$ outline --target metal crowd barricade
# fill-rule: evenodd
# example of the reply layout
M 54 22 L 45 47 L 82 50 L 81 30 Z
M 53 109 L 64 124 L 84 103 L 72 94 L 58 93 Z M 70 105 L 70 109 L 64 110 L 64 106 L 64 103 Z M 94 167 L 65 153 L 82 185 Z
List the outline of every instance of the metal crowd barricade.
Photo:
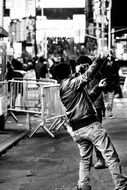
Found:
M 56 80 L 50 79 L 45 79 L 38 82 L 35 81 L 37 80 L 32 80 L 24 79 L 26 80 L 20 79 L 16 79 L 9 81 L 10 87 L 10 94 L 9 105 L 7 114 L 6 119 L 10 113 L 11 114 L 17 123 L 18 121 L 14 113 L 15 112 L 25 112 L 28 116 L 28 121 L 30 121 L 30 114 L 39 114 L 41 118 L 41 122 L 32 132 L 30 122 L 29 123 L 30 132 L 29 136 L 31 137 L 38 129 L 42 127 L 50 136 L 55 137 L 54 132 L 54 131 L 59 130 L 62 125 L 64 125 L 64 124 L 66 120 L 64 107 L 63 107 L 59 97 L 59 84 L 57 84 Z M 45 126 L 48 122 L 52 122 L 51 123 L 50 127 Z
M 39 110 L 40 104 L 41 92 L 41 88 L 43 85 L 56 84 L 56 80 L 45 79 L 40 81 L 36 82 L 36 80 L 32 79 L 27 79 L 18 78 L 9 81 L 10 89 L 10 99 L 9 110 L 14 111 L 23 112 L 27 112 L 34 113 L 32 112 L 40 113 L 40 108 Z
M 41 109 L 42 122 L 34 129 L 36 130 L 31 131 L 30 136 L 29 134 L 30 138 L 41 126 L 50 136 L 55 137 L 54 132 L 58 131 L 62 126 L 67 126 L 64 124 L 67 124 L 67 119 L 65 113 L 65 109 L 61 102 L 59 94 L 59 84 L 53 84 L 55 85 L 50 85 L 42 86 L 41 91 L 41 99 L 42 111 Z M 50 123 L 50 127 L 49 128 L 45 125 L 48 123 Z
M 7 112 L 7 107 L 8 93 L 8 82 L 6 81 L 0 81 L 0 115 L 6 114 Z

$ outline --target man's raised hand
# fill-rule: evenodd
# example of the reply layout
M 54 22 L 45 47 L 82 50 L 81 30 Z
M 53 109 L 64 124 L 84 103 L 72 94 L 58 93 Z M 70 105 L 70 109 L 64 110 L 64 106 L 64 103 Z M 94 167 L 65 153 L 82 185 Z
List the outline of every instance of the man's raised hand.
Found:
M 102 51 L 100 54 L 100 58 L 103 59 L 108 58 L 110 54 L 109 51 Z
M 106 78 L 105 78 L 101 80 L 100 79 L 99 86 L 99 87 L 103 87 L 102 88 L 106 86 L 107 85 Z

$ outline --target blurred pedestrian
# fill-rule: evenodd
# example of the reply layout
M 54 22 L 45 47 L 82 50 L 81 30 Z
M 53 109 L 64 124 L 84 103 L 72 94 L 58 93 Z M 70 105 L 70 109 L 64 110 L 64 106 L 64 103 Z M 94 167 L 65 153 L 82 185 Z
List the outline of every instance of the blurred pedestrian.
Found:
M 23 78 L 24 79 L 28 81 L 28 80 L 32 80 L 32 79 L 36 80 L 35 66 L 34 65 L 32 61 L 30 62 L 29 62 L 27 66 L 27 70 Z
M 75 69 L 76 67 L 76 60 L 74 59 L 69 59 L 69 61 L 68 61 L 71 68 L 71 69 L 73 75 L 76 71 Z
M 10 80 L 11 80 L 15 77 L 13 69 L 11 64 L 8 60 L 7 62 L 7 66 L 6 69 L 5 80 L 9 81 Z M 10 92 L 10 82 L 8 82 L 8 92 Z
M 46 74 L 48 73 L 47 62 L 47 60 L 42 56 L 41 55 L 38 59 L 38 60 L 35 66 L 36 79 L 38 80 L 42 78 L 46 78 Z
M 110 55 L 109 59 L 108 60 L 107 64 L 105 64 L 105 66 L 101 68 L 101 71 L 103 78 L 106 78 L 107 85 L 104 89 L 103 91 L 104 93 L 104 99 L 106 111 L 106 116 L 110 118 L 114 118 L 113 111 L 113 105 L 115 93 L 116 88 L 118 88 L 119 82 L 119 67 L 115 61 L 114 57 Z
M 51 57 L 49 58 L 48 59 L 48 71 L 50 75 L 51 80 L 52 79 L 56 79 L 55 73 L 54 72 L 54 68 L 57 63 L 54 59 L 55 58 Z
M 23 75 L 19 72 L 18 71 L 14 71 L 13 67 L 11 63 L 11 62 L 8 61 L 7 64 L 7 66 L 5 78 L 8 82 L 8 99 L 10 102 L 10 96 L 11 96 L 13 104 L 14 104 L 15 101 L 16 103 L 16 98 L 18 97 L 22 98 L 21 97 L 23 94 L 23 85 L 22 83 L 18 83 L 16 82 L 12 83 L 9 81 L 13 79 L 16 80 L 21 80 L 23 79 Z M 9 104 L 11 103 L 9 102 L 8 101 L 8 106 L 10 106 Z M 11 88 L 13 87 L 13 89 L 11 92 Z M 19 100 L 18 98 L 18 100 L 17 103 Z
M 14 78 L 14 72 L 11 64 L 8 60 L 7 62 L 6 71 L 5 78 L 6 80 L 10 80 Z
M 80 152 L 81 159 L 80 163 L 79 172 L 79 178 L 77 186 L 77 190 L 91 190 L 91 187 L 89 183 L 89 174 L 91 167 L 92 162 L 93 144 L 101 152 L 107 163 L 115 184 L 115 190 L 125 190 L 127 187 L 127 178 L 122 175 L 120 161 L 117 153 L 112 143 L 110 138 L 105 130 L 100 123 L 94 106 L 92 102 L 100 95 L 102 89 L 106 84 L 104 79 L 99 82 L 99 85 L 95 86 L 93 90 L 89 94 L 85 87 L 88 83 L 97 73 L 102 65 L 104 64 L 107 57 L 107 52 L 100 55 L 84 73 L 76 77 L 70 77 L 71 73 L 69 65 L 64 63 L 60 63 L 55 67 L 54 71 L 57 77 L 57 79 L 60 85 L 60 97 L 62 102 L 66 109 L 66 113 L 69 121 L 70 126 L 68 126 L 68 131 L 73 138 L 74 141 L 77 142 Z
M 14 70 L 23 70 L 23 63 L 14 58 L 12 58 L 11 63 Z

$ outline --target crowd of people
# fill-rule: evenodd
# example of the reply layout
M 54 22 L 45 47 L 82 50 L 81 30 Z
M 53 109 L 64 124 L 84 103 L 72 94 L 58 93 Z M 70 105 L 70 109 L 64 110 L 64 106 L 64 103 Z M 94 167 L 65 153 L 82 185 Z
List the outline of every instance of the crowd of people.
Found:
M 79 179 L 77 185 L 77 190 L 91 190 L 91 187 L 89 183 L 89 174 L 92 164 L 92 160 L 93 150 L 96 152 L 97 161 L 94 166 L 97 169 L 108 167 L 111 173 L 115 186 L 115 190 L 127 190 L 127 178 L 122 175 L 120 160 L 115 148 L 111 141 L 109 136 L 104 128 L 102 123 L 104 117 L 113 118 L 113 105 L 115 94 L 118 94 L 120 98 L 123 98 L 120 84 L 119 71 L 119 67 L 115 61 L 115 59 L 111 53 L 112 52 L 104 52 L 97 57 L 92 60 L 89 56 L 83 55 L 80 56 L 76 59 L 66 59 L 66 60 L 62 58 L 56 59 L 52 55 L 47 59 L 42 56 L 32 59 L 31 61 L 25 68 L 26 74 L 32 69 L 34 73 L 35 77 L 37 81 L 45 78 L 49 78 L 57 80 L 60 85 L 60 97 L 62 102 L 66 109 L 66 113 L 69 123 L 67 129 L 69 133 L 73 139 L 78 145 L 80 152 L 81 158 L 79 168 Z M 23 64 L 19 64 L 17 69 L 17 65 L 16 60 L 12 59 L 12 63 L 8 62 L 7 65 L 6 79 L 9 80 L 16 77 L 24 78 L 16 73 L 15 70 L 23 70 Z

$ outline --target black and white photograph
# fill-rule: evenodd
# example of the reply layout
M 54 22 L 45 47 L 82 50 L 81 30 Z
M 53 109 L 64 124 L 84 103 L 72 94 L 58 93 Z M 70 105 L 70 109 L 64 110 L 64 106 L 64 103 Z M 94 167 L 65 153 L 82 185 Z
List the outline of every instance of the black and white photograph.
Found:
M 126 0 L 15 0 L 0 0 L 0 190 L 127 190 L 127 4 Z

